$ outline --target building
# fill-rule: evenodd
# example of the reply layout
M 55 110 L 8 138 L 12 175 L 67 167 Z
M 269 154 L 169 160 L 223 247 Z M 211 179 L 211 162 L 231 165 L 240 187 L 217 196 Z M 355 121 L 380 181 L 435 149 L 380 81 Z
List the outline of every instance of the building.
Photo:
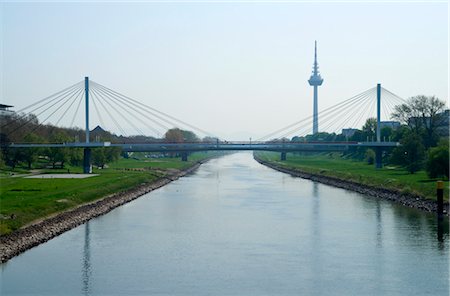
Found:
M 3 116 L 11 115 L 15 113 L 14 111 L 8 109 L 14 107 L 10 105 L 0 104 L 0 115 Z
M 436 131 L 439 136 L 448 137 L 449 135 L 450 114 L 450 110 L 448 109 L 442 112 L 435 115 L 435 119 L 434 123 L 436 126 Z M 417 125 L 421 125 L 425 124 L 427 126 L 431 125 L 430 124 L 430 117 L 424 117 L 426 118 L 418 117 L 412 117 L 408 119 L 408 125 L 414 127 Z
M 448 137 L 449 137 L 449 133 L 450 115 L 450 110 L 448 109 L 443 112 L 439 114 L 438 113 L 439 118 L 437 123 L 437 127 L 436 132 L 437 132 L 439 136 Z
M 353 136 L 358 129 L 350 128 L 345 128 L 347 129 L 342 129 L 342 135 L 346 137 L 347 138 L 349 138 Z
M 385 128 L 383 127 L 388 127 L 394 130 L 398 129 L 401 125 L 400 122 L 394 121 L 381 121 L 380 124 L 380 129 Z

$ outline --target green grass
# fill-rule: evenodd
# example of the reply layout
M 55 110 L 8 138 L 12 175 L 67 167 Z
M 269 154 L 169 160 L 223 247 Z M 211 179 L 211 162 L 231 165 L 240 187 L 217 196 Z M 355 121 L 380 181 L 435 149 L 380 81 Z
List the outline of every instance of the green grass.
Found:
M 380 169 L 375 169 L 373 165 L 368 165 L 366 162 L 344 159 L 337 154 L 296 155 L 288 153 L 286 161 L 280 161 L 280 153 L 260 152 L 256 154 L 261 159 L 276 163 L 285 167 L 297 169 L 307 172 L 312 173 L 335 177 L 377 187 L 383 188 L 396 189 L 405 192 L 418 194 L 428 199 L 436 200 L 436 183 L 437 179 L 429 179 L 424 170 L 420 171 L 412 175 L 402 168 L 386 166 Z M 445 184 L 444 200 L 448 201 L 449 190 L 448 192 L 449 183 L 446 179 Z
M 130 158 L 126 159 L 122 159 L 118 162 L 110 164 L 110 168 L 115 169 L 129 169 L 140 168 L 163 169 L 170 169 L 168 168 L 182 169 L 186 168 L 190 166 L 194 163 L 198 161 L 206 158 L 210 156 L 217 155 L 213 153 L 196 152 L 188 156 L 188 162 L 183 162 L 178 158 L 144 158 L 141 154 L 137 153 L 133 154 Z
M 32 179 L 20 177 L 11 177 L 4 171 L 0 178 L 0 235 L 7 234 L 31 222 L 48 216 L 103 197 L 109 194 L 131 188 L 143 183 L 148 183 L 154 181 L 165 174 L 166 169 L 182 169 L 191 166 L 197 161 L 206 158 L 214 154 L 195 153 L 190 155 L 187 162 L 182 162 L 180 158 L 148 159 L 143 160 L 129 159 L 121 159 L 117 162 L 112 164 L 106 169 L 94 169 L 94 172 L 100 175 L 83 179 Z M 78 167 L 67 167 L 63 169 L 42 169 L 42 173 L 67 173 L 68 168 L 72 173 L 81 173 L 82 169 Z M 28 171 L 21 169 L 19 173 L 28 173 Z

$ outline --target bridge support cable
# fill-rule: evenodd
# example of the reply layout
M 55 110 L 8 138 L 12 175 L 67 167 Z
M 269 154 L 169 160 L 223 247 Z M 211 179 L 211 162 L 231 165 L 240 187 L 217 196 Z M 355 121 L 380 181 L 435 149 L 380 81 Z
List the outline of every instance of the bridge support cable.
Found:
M 65 94 L 64 93 L 70 92 L 71 89 L 79 87 L 82 83 L 84 81 L 80 81 L 68 87 L 49 96 L 36 102 L 21 109 L 16 111 L 16 113 L 20 113 L 25 111 L 25 110 L 37 105 L 56 96 L 60 96 Z M 34 111 L 28 112 L 25 113 L 30 113 Z
M 354 103 L 343 110 L 334 114 L 333 114 L 321 123 L 323 126 L 325 122 L 330 122 L 322 129 L 325 131 L 330 131 L 335 132 L 341 130 L 345 125 L 344 123 L 348 122 L 351 119 L 363 109 L 367 104 L 371 102 L 372 93 L 359 100 L 359 101 Z M 328 118 L 334 119 L 331 122 Z
M 349 125 L 353 127 L 357 127 L 361 128 L 363 126 L 364 122 L 368 118 L 372 116 L 373 118 L 373 108 L 374 108 L 376 104 L 376 99 L 373 95 L 370 99 L 366 108 L 360 108 L 363 110 L 358 110 L 361 112 L 356 112 L 356 116 L 354 121 Z
M 66 109 L 63 113 L 63 115 L 64 115 L 73 103 L 75 100 L 74 101 L 73 97 L 79 94 L 80 90 L 78 92 L 74 93 L 69 97 L 51 113 L 44 119 L 40 121 L 40 123 L 30 132 L 33 132 L 39 128 L 39 127 L 43 126 L 45 122 L 57 112 L 64 107 L 67 103 L 72 101 L 72 103 Z M 58 124 L 62 117 L 60 117 L 58 121 L 55 124 L 55 126 Z M 52 131 L 53 131 L 55 127 L 54 128 L 53 126 Z
M 141 109 L 143 104 L 137 104 L 135 103 L 131 100 L 124 96 L 119 95 L 111 91 L 107 88 L 102 86 L 98 87 L 104 92 L 109 94 L 110 96 L 127 103 L 128 104 L 130 104 L 127 106 L 134 106 Z M 162 125 L 165 129 L 169 129 L 169 127 L 163 125 L 157 121 L 148 116 L 150 115 L 148 114 L 152 115 L 162 121 L 163 121 L 171 126 L 175 127 L 179 126 L 175 123 L 152 112 L 144 109 L 144 112 L 148 115 L 142 115 L 145 114 L 145 113 L 139 112 L 140 115 L 146 116 L 146 118 L 150 120 L 159 125 Z M 134 109 L 133 107 L 133 110 L 140 110 L 138 109 Z
M 120 103 L 124 106 L 123 110 L 124 110 L 134 118 L 138 120 L 143 124 L 149 129 L 153 131 L 156 135 L 161 136 L 161 132 L 148 124 L 149 123 L 137 116 L 128 110 L 129 109 L 130 109 L 147 119 L 164 129 L 164 132 L 168 130 L 170 128 L 150 117 L 146 114 L 142 112 L 138 109 L 127 103 L 126 101 L 122 100 L 99 88 L 95 88 L 95 90 L 104 96 L 107 97 L 113 101 L 115 101 L 116 104 Z
M 83 96 L 80 96 L 80 98 L 77 105 L 77 108 L 76 108 L 72 118 L 71 122 L 69 126 L 72 127 L 74 127 L 74 124 L 76 116 L 78 113 L 79 109 L 81 105 L 81 103 L 83 100 Z
M 390 114 L 389 118 L 391 119 L 392 117 L 392 113 L 396 112 L 395 111 L 395 107 L 406 103 L 406 100 L 383 88 L 382 87 L 383 99 L 383 103 L 387 104 L 389 108 L 390 111 L 388 111 Z
M 153 112 L 151 113 L 155 116 L 157 115 L 154 113 L 158 113 L 160 116 L 159 118 L 167 122 L 167 118 L 192 129 L 197 132 L 199 132 L 205 135 L 212 136 L 214 136 L 212 134 L 208 132 L 193 125 L 176 118 L 163 112 L 156 109 L 129 97 L 119 93 L 98 83 L 93 82 L 98 86 L 103 88 L 103 89 L 113 93 L 116 95 L 134 102 L 135 103 L 139 105 L 143 108 L 147 109 L 147 112 Z
M 30 105 L 21 109 L 15 112 L 16 114 L 25 113 L 15 118 L 0 127 L 2 128 L 21 120 L 32 114 L 38 110 L 43 108 L 50 104 L 56 100 L 59 100 L 49 107 L 48 107 L 42 112 L 40 114 L 44 112 L 49 109 L 62 100 L 75 92 L 81 87 L 79 82 L 74 85 L 59 92 L 55 94 Z M 26 112 L 24 111 L 33 107 L 36 108 Z M 40 106 L 39 103 L 43 103 Z M 39 105 L 36 107 L 34 106 Z
M 160 131 L 156 130 L 155 128 L 150 126 L 147 122 L 138 117 L 136 117 L 136 114 L 131 113 L 128 109 L 132 110 L 146 119 L 149 120 L 154 123 L 160 127 L 165 131 L 163 132 L 168 131 L 169 127 L 148 116 L 148 114 L 142 112 L 137 108 L 142 108 L 138 106 L 134 107 L 133 104 L 128 103 L 127 100 L 123 100 L 122 98 L 115 96 L 115 95 L 100 88 L 96 88 L 97 91 L 110 98 L 110 99 L 120 103 L 124 105 L 125 106 L 124 110 L 126 110 L 129 114 L 135 118 L 139 119 L 145 126 L 156 133 L 156 134 L 161 135 Z
M 364 99 L 354 104 L 352 104 L 351 108 L 348 108 L 345 113 L 337 114 L 335 115 L 335 119 L 323 128 L 325 132 L 328 130 L 336 133 L 342 130 L 352 119 L 357 118 L 357 115 L 363 113 L 369 108 L 367 108 L 372 102 L 373 98 L 372 94 Z M 358 120 L 350 126 L 356 126 L 360 119 L 356 119 Z
M 348 110 L 354 110 L 349 108 L 351 106 L 342 106 L 345 107 L 333 111 L 338 111 L 336 112 L 327 114 L 327 116 L 321 116 L 321 121 L 320 121 L 322 126 L 326 125 L 327 126 L 324 130 L 330 126 L 335 124 L 347 115 L 344 115 L 350 111 Z M 286 137 L 295 133 L 296 135 L 303 136 L 309 133 L 311 128 L 311 122 L 310 121 L 300 129 L 298 128 L 295 130 L 291 130 L 284 134 L 282 137 Z M 352 107 L 357 106 L 362 103 L 366 102 L 368 97 L 364 97 L 360 99 L 359 100 L 352 103 Z M 330 124 L 326 124 L 330 122 Z
M 56 106 L 56 109 L 48 116 L 42 121 L 38 125 L 38 127 L 43 125 L 43 123 L 51 117 L 55 113 L 65 105 L 73 96 L 75 94 L 79 91 L 79 88 L 72 88 L 68 93 L 64 93 L 64 95 L 61 99 L 58 95 L 57 99 L 59 99 L 48 107 L 37 114 L 29 113 L 19 117 L 23 120 L 26 116 L 33 114 L 34 116 L 24 122 L 5 135 L 9 136 L 15 132 L 23 128 L 29 124 L 36 119 L 40 119 L 38 117 L 48 111 L 52 111 L 52 108 Z M 3 130 L 7 126 L 19 120 L 18 118 L 14 121 L 9 122 L 1 127 Z M 54 99 L 41 106 L 36 109 L 39 109 L 48 104 L 54 101 L 55 99 Z M 57 105 L 62 102 L 58 107 Z M 37 129 L 35 128 L 33 131 Z
M 41 121 L 41 125 L 42 124 L 48 120 L 51 117 L 64 106 L 69 102 L 72 101 L 73 98 L 79 91 L 80 90 L 73 92 L 71 95 L 66 98 L 63 98 L 59 100 L 55 103 L 48 109 L 42 112 L 37 115 L 38 116 L 44 113 L 45 111 L 50 110 L 50 108 L 54 106 L 61 102 L 63 102 L 58 106 L 57 106 L 55 110 L 48 115 L 45 119 Z
M 108 98 L 116 104 L 120 106 L 124 110 L 133 118 L 137 120 L 141 123 L 156 135 L 160 137 L 163 134 L 169 129 L 166 125 L 150 117 L 145 113 L 138 109 L 140 107 L 135 107 L 131 105 L 126 101 L 111 94 L 99 88 L 95 89 L 104 96 Z M 161 129 L 159 129 L 150 125 L 149 121 L 153 123 Z M 130 110 L 131 110 L 137 113 L 130 112 Z
M 386 96 L 387 95 L 393 98 L 396 103 L 397 104 L 406 103 L 406 100 L 392 92 L 382 87 L 381 88 L 382 92 L 384 92 Z
M 109 112 L 108 108 L 105 107 L 102 100 L 98 100 L 98 101 L 105 111 L 109 116 L 110 118 L 113 122 L 116 127 L 121 133 L 121 134 L 126 136 L 126 134 L 125 132 L 120 125 L 116 120 L 114 116 Z
M 79 99 L 84 97 L 81 95 L 83 95 L 82 88 L 75 96 L 75 97 L 71 102 L 70 104 L 59 118 L 54 124 L 56 126 L 58 125 L 63 118 L 65 118 L 65 116 L 71 108 L 75 102 L 79 100 Z M 73 126 L 68 126 L 71 127 Z
M 366 92 L 366 96 L 360 96 L 359 100 L 355 100 L 345 105 L 343 104 L 332 109 L 328 112 L 321 112 L 321 121 L 320 121 L 323 131 L 338 133 L 343 127 L 344 129 L 349 122 L 353 122 L 348 126 L 353 127 L 358 127 L 362 126 L 367 118 L 377 118 L 376 105 L 377 99 L 375 90 L 377 88 L 372 88 Z M 404 102 L 404 100 L 381 87 L 383 94 L 381 107 L 386 121 L 390 118 L 390 114 L 394 108 L 391 106 Z M 305 121 L 311 118 L 310 116 L 306 119 L 302 120 L 303 124 L 288 131 L 282 130 L 285 132 L 276 139 L 282 138 L 295 133 L 299 136 L 307 134 L 310 129 L 311 121 Z M 264 139 L 275 134 L 273 133 L 258 140 Z M 290 125 L 290 127 L 294 126 L 300 122 Z M 282 129 L 281 129 L 277 131 L 278 135 Z
M 335 105 L 329 107 L 323 110 L 319 115 L 324 116 L 331 114 L 337 110 L 347 107 L 352 104 L 366 97 L 369 93 L 374 91 L 374 87 L 368 90 L 350 98 Z M 266 140 L 279 134 L 286 131 L 286 130 L 291 129 L 291 133 L 299 129 L 297 128 L 292 129 L 292 128 L 301 123 L 311 124 L 313 116 L 308 116 L 308 117 L 277 130 L 265 136 L 258 139 L 257 141 L 261 141 Z
M 291 128 L 301 123 L 306 123 L 306 125 L 310 125 L 312 121 L 308 121 L 313 119 L 313 115 L 311 115 L 301 120 L 282 128 L 271 133 L 257 140 L 258 141 L 264 140 L 286 131 L 286 130 Z M 327 115 L 327 114 L 332 112 L 336 109 L 338 109 L 356 101 L 360 99 L 366 93 L 371 91 L 371 88 L 370 90 L 355 96 L 347 100 L 330 107 L 321 112 L 322 115 Z M 297 128 L 293 130 L 298 130 L 298 128 Z
M 373 91 L 373 88 L 367 91 L 348 100 L 336 105 L 326 109 L 327 110 L 318 114 L 321 115 L 321 125 L 330 121 L 331 120 L 341 117 L 343 113 L 348 111 L 351 107 L 356 105 L 362 102 L 366 101 Z M 295 133 L 298 135 L 306 135 L 311 127 L 312 121 L 307 121 L 301 126 L 290 130 L 284 133 L 281 137 L 282 138 Z M 309 117 L 310 120 L 313 117 Z
M 159 115 L 152 112 L 147 109 L 142 109 L 143 106 L 147 106 L 140 103 L 141 104 L 137 104 L 132 100 L 125 96 L 121 96 L 117 94 L 105 87 L 101 88 L 101 90 L 107 93 L 111 96 L 128 104 L 129 108 L 131 108 L 136 112 L 140 114 L 149 120 L 160 126 L 161 126 L 167 130 L 170 128 L 168 127 L 154 119 L 149 116 L 150 115 L 151 115 L 168 124 L 173 127 L 181 128 L 180 127 L 180 125 Z M 142 113 L 139 109 L 143 110 L 146 113 Z M 135 106 L 136 108 L 132 108 L 131 106 Z M 203 133 L 205 132 L 200 132 Z
M 99 118 L 100 123 L 103 128 L 107 127 L 106 126 L 103 120 L 103 118 L 100 111 L 99 110 L 97 104 L 97 98 L 96 100 L 93 94 L 93 91 L 91 95 L 92 96 L 90 96 L 95 110 L 98 118 Z M 92 92 L 92 87 L 91 90 Z
M 383 116 L 385 120 L 389 120 L 390 116 L 389 109 L 390 111 L 390 108 L 387 100 L 383 100 L 383 103 L 381 107 Z
M 341 126 L 336 129 L 335 128 L 336 133 L 340 130 L 347 127 L 348 128 L 359 126 L 361 126 L 361 120 L 363 117 L 364 111 L 368 110 L 370 109 L 369 105 L 373 102 L 374 97 L 372 93 L 363 103 L 356 106 L 354 106 L 352 111 L 349 115 L 344 122 L 342 122 Z M 353 122 L 350 124 L 351 120 Z M 360 114 L 360 116 L 357 115 Z
M 98 96 L 107 103 L 111 108 L 133 128 L 141 135 L 145 134 L 137 127 L 121 112 L 112 104 L 115 101 L 108 100 L 101 95 Z M 95 92 L 95 90 L 92 90 L 92 92 Z M 126 111 L 128 111 L 127 109 Z
M 59 118 L 53 125 L 49 133 L 51 134 L 57 126 L 62 119 L 63 119 L 74 103 L 78 100 L 79 100 L 79 97 L 83 98 L 83 90 L 81 89 L 77 92 L 79 93 L 74 94 L 66 101 L 60 106 L 61 109 L 63 105 L 64 105 L 69 102 L 71 102 Z M 39 128 L 43 126 L 46 121 L 55 113 L 58 111 L 56 110 L 45 119 L 40 122 L 34 129 L 29 132 L 32 133 Z M 76 97 L 73 99 L 71 98 Z M 73 126 L 68 126 L 71 127 Z

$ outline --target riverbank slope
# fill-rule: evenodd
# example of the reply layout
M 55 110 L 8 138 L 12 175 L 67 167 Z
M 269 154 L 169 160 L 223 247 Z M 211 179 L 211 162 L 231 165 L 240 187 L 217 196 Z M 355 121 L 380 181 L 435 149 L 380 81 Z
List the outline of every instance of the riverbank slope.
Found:
M 159 173 L 145 171 L 140 173 L 146 173 L 151 175 L 147 180 L 138 184 L 133 184 L 125 183 L 127 187 L 114 193 L 108 194 L 89 202 L 83 203 L 75 207 L 39 219 L 10 233 L 0 236 L 0 260 L 2 263 L 7 261 L 11 258 L 31 248 L 47 241 L 73 228 L 86 222 L 91 219 L 107 213 L 115 208 L 131 201 L 147 193 L 163 186 L 179 178 L 196 170 L 201 164 L 210 159 L 210 157 L 205 157 L 198 160 L 185 164 L 178 168 L 171 168 L 159 169 Z M 140 168 L 127 168 L 127 170 L 135 170 Z
M 293 176 L 307 179 L 336 187 L 354 191 L 363 194 L 396 202 L 406 206 L 429 212 L 436 212 L 437 208 L 437 204 L 435 200 L 429 198 L 414 191 L 396 188 L 389 186 L 377 186 L 368 182 L 369 178 L 351 176 L 348 172 L 341 172 L 334 170 L 331 175 L 326 175 L 326 170 L 319 168 L 309 169 L 288 161 L 278 161 L 274 160 L 274 156 L 280 156 L 274 153 L 254 153 L 255 160 L 264 165 L 273 169 L 289 174 Z M 449 216 L 449 209 L 448 196 L 444 205 L 444 212 Z

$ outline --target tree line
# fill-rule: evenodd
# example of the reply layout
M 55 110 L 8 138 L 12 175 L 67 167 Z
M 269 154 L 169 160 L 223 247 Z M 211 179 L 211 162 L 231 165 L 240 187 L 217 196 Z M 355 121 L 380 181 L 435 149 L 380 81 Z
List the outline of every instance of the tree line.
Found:
M 405 103 L 395 106 L 391 118 L 399 122 L 400 126 L 396 128 L 385 126 L 380 131 L 382 141 L 400 142 L 401 146 L 388 149 L 383 153 L 383 164 L 388 165 L 395 165 L 404 167 L 408 172 L 414 173 L 424 168 L 430 178 L 449 177 L 449 112 L 445 108 L 445 103 L 433 96 L 426 96 L 420 95 L 408 99 Z M 290 141 L 353 141 L 357 142 L 376 141 L 377 118 L 369 118 L 362 127 L 348 137 L 342 134 L 328 133 L 323 132 L 303 137 L 293 137 Z M 375 159 L 375 150 L 368 148 L 359 147 L 349 149 L 344 156 L 366 161 L 371 165 Z
M 398 121 L 401 125 L 396 128 L 386 126 L 381 129 L 381 137 L 383 141 L 391 141 L 400 142 L 401 146 L 386 150 L 383 155 L 383 161 L 385 165 L 389 164 L 403 166 L 410 174 L 422 169 L 426 170 L 430 178 L 443 177 L 449 178 L 449 114 L 445 107 L 445 103 L 433 96 L 416 96 L 409 99 L 403 104 L 395 106 L 391 119 Z M 34 114 L 14 114 L 0 116 L 0 140 L 1 144 L 0 155 L 0 167 L 7 165 L 14 169 L 18 164 L 23 164 L 30 169 L 39 161 L 46 163 L 54 168 L 63 167 L 67 163 L 74 166 L 82 166 L 83 158 L 83 150 L 75 148 L 20 148 L 12 149 L 8 146 L 12 143 L 63 143 L 84 141 L 85 131 L 79 128 L 69 128 L 59 127 L 49 124 L 42 124 Z M 142 143 L 165 142 L 171 143 L 198 142 L 216 143 L 219 139 L 212 137 L 207 137 L 200 139 L 194 132 L 177 128 L 168 129 L 162 138 L 158 138 L 142 135 L 129 136 L 117 135 L 104 130 L 100 127 L 96 127 L 91 133 L 91 141 L 122 143 Z M 353 141 L 360 142 L 376 140 L 377 122 L 375 118 L 369 118 L 361 128 L 354 131 L 352 135 L 348 137 L 342 134 L 321 132 L 316 134 L 303 137 L 294 136 L 291 140 L 285 139 L 275 141 L 328 141 Z M 92 149 L 92 163 L 97 166 L 102 167 L 107 163 L 117 160 L 122 152 L 118 147 L 104 147 Z M 343 156 L 364 160 L 370 164 L 374 163 L 375 153 L 371 148 L 350 148 Z
M 0 150 L 0 168 L 7 166 L 14 170 L 19 164 L 31 170 L 33 167 L 44 166 L 54 168 L 63 168 L 67 164 L 74 166 L 81 166 L 83 162 L 83 149 L 62 147 L 54 148 L 11 148 L 9 144 L 16 143 L 60 143 L 81 142 L 85 141 L 85 131 L 79 128 L 69 128 L 59 127 L 49 124 L 42 124 L 34 114 L 23 114 L 11 113 L 13 114 L 0 116 L 0 139 L 1 143 Z M 160 138 L 142 135 L 125 136 L 116 134 L 109 132 L 98 126 L 90 132 L 90 141 L 101 142 L 126 143 L 144 143 L 167 142 L 171 143 L 194 142 L 216 142 L 217 138 L 206 137 L 201 140 L 196 134 L 191 131 L 174 128 L 170 129 Z M 106 164 L 117 160 L 122 153 L 120 147 L 103 147 L 92 149 L 91 160 L 93 165 L 103 168 Z

